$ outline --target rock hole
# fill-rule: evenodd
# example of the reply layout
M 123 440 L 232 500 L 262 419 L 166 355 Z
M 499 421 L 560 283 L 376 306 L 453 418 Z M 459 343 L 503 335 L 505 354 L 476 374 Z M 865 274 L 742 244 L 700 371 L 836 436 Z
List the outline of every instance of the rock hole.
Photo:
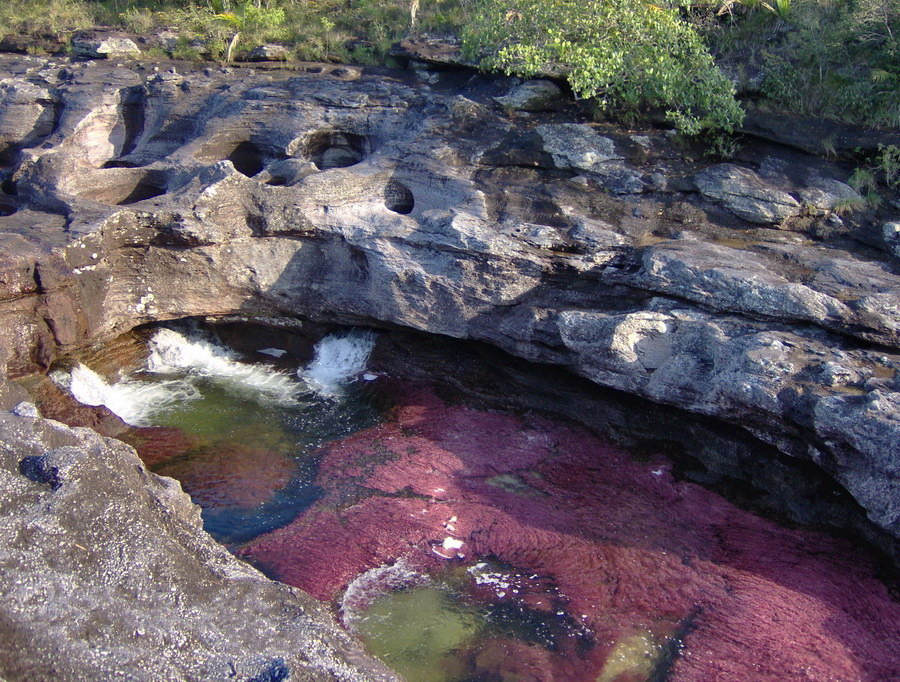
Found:
M 133 168 L 138 167 L 138 164 L 128 161 L 121 159 L 114 159 L 106 162 L 103 166 L 103 168 Z
M 305 158 L 313 163 L 321 170 L 349 167 L 358 163 L 367 156 L 368 146 L 366 138 L 353 133 L 334 131 L 320 131 L 311 135 L 305 146 Z
M 10 168 L 14 166 L 18 160 L 19 148 L 15 144 L 10 144 L 1 149 L 0 150 L 0 168 Z
M 4 217 L 12 215 L 19 209 L 14 205 L 12 203 L 0 201 L 0 217 Z
M 385 186 L 384 193 L 384 202 L 386 207 L 390 210 L 396 213 L 406 215 L 412 212 L 415 204 L 413 195 L 410 189 L 404 185 L 396 181 L 391 181 Z
M 132 204 L 162 195 L 167 191 L 166 187 L 165 174 L 158 171 L 152 172 L 131 171 L 124 169 L 109 171 L 109 178 L 100 177 L 94 181 L 92 188 L 80 194 L 83 198 L 110 205 L 127 205 Z
M 236 170 L 249 177 L 253 177 L 263 170 L 265 164 L 263 156 L 259 148 L 253 143 L 249 141 L 245 141 L 238 144 L 227 158 L 234 166 Z
M 145 181 L 140 181 L 134 188 L 125 198 L 118 202 L 119 205 L 128 205 L 159 196 L 165 193 L 166 189 L 154 183 Z
M 265 183 L 272 186 L 282 186 L 286 185 L 287 181 L 285 177 L 281 176 L 273 176 Z
M 142 86 L 130 90 L 121 108 L 122 119 L 125 130 L 125 137 L 120 156 L 125 156 L 131 153 L 136 147 L 140 137 L 143 133 L 145 121 L 145 94 Z

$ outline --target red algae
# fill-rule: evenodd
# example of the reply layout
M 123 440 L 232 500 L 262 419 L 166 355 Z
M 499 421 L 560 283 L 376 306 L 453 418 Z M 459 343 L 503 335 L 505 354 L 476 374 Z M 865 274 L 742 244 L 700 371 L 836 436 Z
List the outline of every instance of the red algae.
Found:
M 236 443 L 214 443 L 195 450 L 182 457 L 169 459 L 155 469 L 157 473 L 175 478 L 180 481 L 184 490 L 190 494 L 194 502 L 206 509 L 249 508 L 263 504 L 290 481 L 297 468 L 296 460 L 270 449 L 252 447 Z
M 308 511 L 287 526 L 255 539 L 240 552 L 277 578 L 329 601 L 336 601 L 352 580 L 370 569 L 400 561 L 416 570 L 436 575 L 460 564 L 469 567 L 471 598 L 563 618 L 570 634 L 547 647 L 506 637 L 492 637 L 471 655 L 477 670 L 493 679 L 553 680 L 642 679 L 633 669 L 615 667 L 635 642 L 673 650 L 678 639 L 682 649 L 669 670 L 672 680 L 880 680 L 900 678 L 900 607 L 876 578 L 872 563 L 849 543 L 817 532 L 785 528 L 740 509 L 698 485 L 675 481 L 664 458 L 641 462 L 580 428 L 533 416 L 524 417 L 446 405 L 426 389 L 408 389 L 391 421 L 326 446 L 317 481 L 326 494 Z M 474 564 L 487 556 L 496 569 Z

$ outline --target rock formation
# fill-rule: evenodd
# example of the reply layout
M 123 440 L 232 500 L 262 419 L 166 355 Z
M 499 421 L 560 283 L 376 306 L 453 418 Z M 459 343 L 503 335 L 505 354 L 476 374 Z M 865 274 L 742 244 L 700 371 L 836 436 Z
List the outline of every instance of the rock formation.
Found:
M 575 105 L 542 103 L 539 112 L 516 111 L 496 103 L 521 83 L 452 69 L 381 72 L 331 65 L 264 70 L 142 65 L 0 55 L 0 173 L 0 365 L 11 378 L 45 369 L 59 356 L 114 337 L 138 324 L 190 316 L 233 316 L 274 324 L 298 318 L 409 329 L 486 342 L 524 359 L 563 366 L 595 383 L 734 424 L 792 457 L 812 462 L 836 480 L 863 506 L 885 549 L 900 556 L 900 463 L 900 296 L 894 207 L 843 218 L 834 211 L 856 200 L 843 168 L 783 147 L 751 143 L 729 164 L 703 163 L 662 130 L 629 131 L 582 121 Z M 76 434 L 70 448 L 100 447 L 88 435 Z M 16 432 L 10 416 L 1 428 Z

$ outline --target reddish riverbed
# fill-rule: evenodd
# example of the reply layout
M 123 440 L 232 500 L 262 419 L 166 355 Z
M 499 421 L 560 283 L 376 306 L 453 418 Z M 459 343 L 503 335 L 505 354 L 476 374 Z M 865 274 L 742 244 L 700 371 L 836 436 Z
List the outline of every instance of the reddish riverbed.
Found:
M 672 661 L 654 667 L 676 680 L 900 680 L 900 606 L 875 577 L 871 563 L 848 543 L 812 531 L 787 529 L 740 509 L 695 484 L 674 481 L 664 457 L 640 462 L 582 429 L 540 417 L 489 412 L 445 404 L 425 387 L 395 386 L 397 406 L 389 421 L 326 446 L 316 482 L 325 494 L 294 521 L 247 544 L 239 553 L 279 579 L 336 604 L 349 583 L 368 570 L 397 563 L 424 574 L 443 575 L 486 559 L 494 572 L 468 585 L 468 600 L 509 606 L 533 620 L 545 617 L 567 626 L 550 644 L 497 635 L 470 653 L 470 670 L 480 679 L 555 680 L 640 679 L 641 666 L 615 663 L 632 655 L 636 644 Z

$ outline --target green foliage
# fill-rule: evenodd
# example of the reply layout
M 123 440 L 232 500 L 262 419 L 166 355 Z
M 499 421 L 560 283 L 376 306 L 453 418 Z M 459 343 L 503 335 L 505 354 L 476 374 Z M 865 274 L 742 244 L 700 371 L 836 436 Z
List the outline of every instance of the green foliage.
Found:
M 703 30 L 719 54 L 733 62 L 752 63 L 763 72 L 763 93 L 781 108 L 812 115 L 820 115 L 868 126 L 900 127 L 900 2 L 893 0 L 791 0 L 783 12 L 774 0 L 769 0 L 753 9 L 747 3 L 730 5 L 732 11 L 709 22 L 710 5 L 706 17 L 693 8 L 691 16 Z M 759 7 L 768 7 L 772 10 L 758 11 Z
M 463 32 L 465 50 L 469 55 L 480 58 L 483 66 L 525 76 L 547 73 L 564 73 L 576 94 L 583 98 L 595 98 L 601 108 L 615 111 L 616 115 L 631 114 L 646 108 L 662 108 L 671 122 L 682 132 L 693 135 L 705 130 L 732 130 L 741 122 L 743 113 L 735 100 L 732 84 L 718 71 L 700 36 L 671 10 L 659 8 L 639 0 L 477 0 L 472 19 Z
M 75 0 L 42 0 L 38 2 L 31 0 L 1 0 L 0 5 L 0 33 L 28 35 L 62 37 L 75 31 L 92 26 L 96 20 L 95 12 L 89 4 Z
M 876 158 L 876 167 L 880 173 L 885 183 L 892 188 L 900 188 L 900 147 L 893 145 L 880 145 L 878 146 L 879 152 Z

